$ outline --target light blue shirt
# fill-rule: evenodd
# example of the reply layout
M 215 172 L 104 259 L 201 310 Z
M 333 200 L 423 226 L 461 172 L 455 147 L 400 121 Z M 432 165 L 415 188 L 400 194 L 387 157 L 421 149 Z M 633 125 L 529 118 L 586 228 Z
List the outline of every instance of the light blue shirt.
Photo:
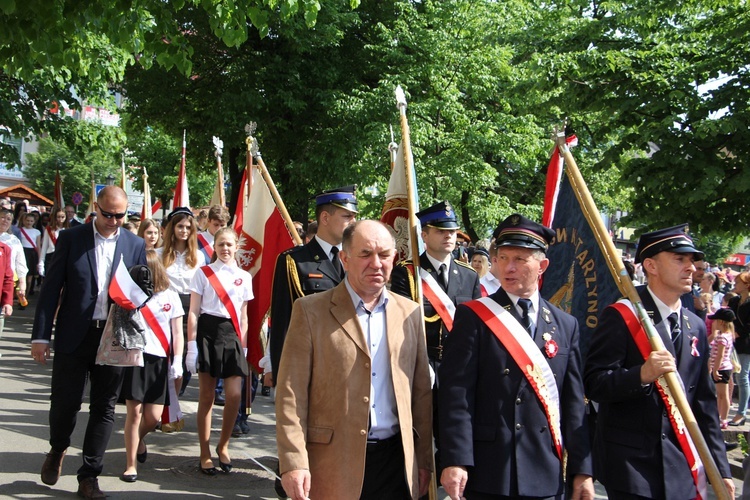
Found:
M 388 291 L 384 288 L 376 305 L 372 311 L 367 311 L 364 306 L 364 302 L 353 289 L 346 278 L 344 282 L 354 305 L 358 320 L 365 337 L 369 351 L 371 360 L 370 406 L 368 440 L 380 440 L 394 436 L 399 430 L 398 416 L 392 377 L 389 351 L 386 332 L 386 307 L 388 300 Z

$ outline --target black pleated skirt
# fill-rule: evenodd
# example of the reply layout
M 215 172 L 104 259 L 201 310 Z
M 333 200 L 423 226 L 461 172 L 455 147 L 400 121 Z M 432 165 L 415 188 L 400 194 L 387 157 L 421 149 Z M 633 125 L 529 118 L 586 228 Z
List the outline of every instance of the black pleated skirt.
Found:
M 213 316 L 206 314 L 201 314 L 198 319 L 197 332 L 197 341 L 199 353 L 198 366 L 198 371 L 207 373 L 216 378 L 225 378 L 233 376 L 248 376 L 248 366 L 240 342 L 233 325 L 231 319 Z
M 167 387 L 169 371 L 169 359 L 143 353 L 144 367 L 130 367 L 126 368 L 121 392 L 120 400 L 135 400 L 144 403 L 164 405 L 169 405 L 169 400 Z

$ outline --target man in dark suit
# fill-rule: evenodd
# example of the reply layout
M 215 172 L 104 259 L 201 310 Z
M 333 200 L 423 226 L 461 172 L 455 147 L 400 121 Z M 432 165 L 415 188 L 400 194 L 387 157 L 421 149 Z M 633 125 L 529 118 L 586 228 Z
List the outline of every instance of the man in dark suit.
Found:
M 64 209 L 68 223 L 68 227 L 74 227 L 82 224 L 76 217 L 76 208 L 71 205 L 66 205 Z
M 584 375 L 587 396 L 600 404 L 593 447 L 594 471 L 597 478 L 605 487 L 610 499 L 672 498 L 695 499 L 706 480 L 696 464 L 688 464 L 692 454 L 682 422 L 670 421 L 673 404 L 662 392 L 659 376 L 677 370 L 684 385 L 686 396 L 726 485 L 733 494 L 734 489 L 718 418 L 714 384 L 707 368 L 709 353 L 704 322 L 681 305 L 680 296 L 691 289 L 695 261 L 701 261 L 704 255 L 695 248 L 687 233 L 687 224 L 644 234 L 640 237 L 635 262 L 641 263 L 648 279 L 648 286 L 637 288 L 643 306 L 651 317 L 666 348 L 652 352 L 645 333 L 635 317 L 630 301 L 622 301 L 605 309 L 590 344 Z
M 120 187 L 106 186 L 98 195 L 96 205 L 97 216 L 92 224 L 80 225 L 60 233 L 54 255 L 41 289 L 33 327 L 31 354 L 36 361 L 44 364 L 49 357 L 53 322 L 57 311 L 54 345 L 55 353 L 51 385 L 51 402 L 49 418 L 51 448 L 42 468 L 42 481 L 52 486 L 57 482 L 81 405 L 87 380 L 90 384 L 90 413 L 82 450 L 83 465 L 78 469 L 79 495 L 85 498 L 106 498 L 99 488 L 97 478 L 103 468 L 103 458 L 114 423 L 114 410 L 124 372 L 122 367 L 96 365 L 95 360 L 109 308 L 108 288 L 112 272 L 122 256 L 127 267 L 146 263 L 144 240 L 120 228 L 127 214 L 128 196 Z
M 419 258 L 423 281 L 423 299 L 427 348 L 431 367 L 436 376 L 444 354 L 444 344 L 451 330 L 445 323 L 451 324 L 455 306 L 481 296 L 478 274 L 467 264 L 453 258 L 453 252 L 456 247 L 456 241 L 458 225 L 455 212 L 449 202 L 443 201 L 416 213 L 422 227 L 421 236 L 425 245 L 425 250 Z M 399 263 L 393 270 L 391 284 L 391 291 L 416 301 L 416 279 L 414 265 L 410 259 Z M 439 418 L 437 393 L 438 381 L 433 390 L 433 431 L 435 439 L 435 446 L 439 451 Z M 432 286 L 436 295 L 426 292 L 424 288 Z M 437 471 L 440 472 L 439 453 L 436 457 Z M 435 297 L 439 300 L 431 300 L 428 295 Z
M 439 374 L 439 391 L 442 475 L 441 482 L 451 499 L 563 498 L 565 491 L 564 471 L 568 474 L 569 499 L 594 498 L 588 429 L 581 374 L 578 325 L 576 319 L 540 297 L 537 282 L 550 263 L 545 254 L 554 235 L 554 231 L 515 213 L 502 222 L 494 233 L 500 289 L 490 296 L 458 306 L 453 331 L 448 338 Z M 567 451 L 567 465 L 563 469 L 563 451 Z
M 277 259 L 273 283 L 270 317 L 270 351 L 273 379 L 277 376 L 284 342 L 291 315 L 293 302 L 298 298 L 331 289 L 342 281 L 344 273 L 338 254 L 341 248 L 344 229 L 356 219 L 358 208 L 355 191 L 356 187 L 352 185 L 325 191 L 316 196 L 316 220 L 319 226 L 316 235 L 305 245 L 295 247 L 279 255 Z

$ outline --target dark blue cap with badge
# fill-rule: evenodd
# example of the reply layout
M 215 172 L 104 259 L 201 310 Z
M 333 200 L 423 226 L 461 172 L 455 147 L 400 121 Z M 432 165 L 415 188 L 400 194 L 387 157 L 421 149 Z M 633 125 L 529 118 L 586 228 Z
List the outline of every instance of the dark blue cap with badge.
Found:
M 459 227 L 454 209 L 448 201 L 444 201 L 433 205 L 421 211 L 416 214 L 423 228 L 429 226 L 441 229 L 456 229 Z
M 661 252 L 665 251 L 675 253 L 688 253 L 695 254 L 697 260 L 702 260 L 705 254 L 694 247 L 692 240 L 688 235 L 689 231 L 688 224 L 682 224 L 680 225 L 642 234 L 639 239 L 635 256 L 635 263 L 641 263 L 644 259 L 652 257 Z
M 555 234 L 553 230 L 529 219 L 520 214 L 512 214 L 499 224 L 493 234 L 496 247 L 510 246 L 540 250 L 546 252 Z
M 317 195 L 316 196 L 316 206 L 331 204 L 337 207 L 345 209 L 354 213 L 358 213 L 358 206 L 355 192 L 356 190 L 356 184 L 347 186 L 326 190 Z

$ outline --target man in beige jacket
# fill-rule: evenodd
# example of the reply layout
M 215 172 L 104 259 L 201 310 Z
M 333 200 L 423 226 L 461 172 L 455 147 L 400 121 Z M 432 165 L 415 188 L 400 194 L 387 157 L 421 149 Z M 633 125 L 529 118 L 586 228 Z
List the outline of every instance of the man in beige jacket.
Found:
M 385 287 L 393 267 L 395 242 L 387 228 L 379 222 L 363 220 L 346 227 L 340 256 L 346 272 L 346 279 L 332 290 L 299 299 L 295 302 L 282 356 L 277 384 L 277 442 L 283 487 L 292 499 L 348 499 L 415 498 L 426 493 L 431 473 L 431 388 L 423 326 L 417 303 L 387 292 Z

